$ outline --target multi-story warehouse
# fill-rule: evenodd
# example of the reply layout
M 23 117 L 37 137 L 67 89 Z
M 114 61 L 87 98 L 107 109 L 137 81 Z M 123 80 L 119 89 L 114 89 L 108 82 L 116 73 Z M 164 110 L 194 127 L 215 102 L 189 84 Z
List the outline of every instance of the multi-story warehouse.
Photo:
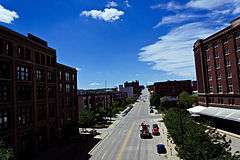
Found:
M 47 42 L 29 33 L 27 37 L 1 26 L 0 27 L 0 137 L 6 144 L 12 146 L 18 154 L 16 155 L 29 155 L 34 152 L 44 149 L 55 142 L 59 134 L 59 128 L 61 128 L 59 121 L 69 116 L 60 114 L 66 107 L 67 102 L 65 94 L 63 94 L 65 98 L 58 98 L 62 95 L 57 93 L 57 89 L 60 85 L 57 78 L 59 72 L 63 70 L 64 73 L 68 73 L 72 80 L 67 80 L 62 83 L 68 92 L 69 88 L 68 84 L 69 84 L 71 94 L 68 94 L 71 100 L 69 107 L 76 108 L 76 91 L 72 91 L 76 86 L 76 70 L 72 69 L 68 72 L 69 68 L 65 69 L 62 65 L 56 64 L 56 51 L 48 46 Z M 62 109 L 59 100 L 63 100 L 64 106 Z M 64 112 L 67 114 L 70 112 Z
M 231 25 L 205 39 L 201 39 L 197 41 L 194 45 L 194 52 L 196 68 L 197 82 L 199 97 L 199 105 L 218 107 L 236 108 L 240 109 L 240 17 L 231 22 Z
M 177 97 L 181 92 L 185 91 L 189 93 L 190 94 L 192 93 L 193 89 L 192 85 L 192 81 L 190 80 L 184 80 L 180 81 L 173 81 L 159 82 L 155 82 L 153 86 L 150 87 L 150 92 L 151 90 L 153 94 L 160 94 L 162 96 L 166 96 Z

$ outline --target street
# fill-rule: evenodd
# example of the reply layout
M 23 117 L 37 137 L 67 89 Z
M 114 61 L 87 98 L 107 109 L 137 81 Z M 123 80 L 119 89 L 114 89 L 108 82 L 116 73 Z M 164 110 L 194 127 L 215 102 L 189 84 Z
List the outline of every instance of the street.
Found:
M 151 139 L 141 139 L 139 135 L 140 125 L 142 121 L 146 121 L 150 126 L 150 131 L 153 123 L 157 123 L 161 116 L 157 114 L 149 114 L 149 98 L 148 93 L 145 89 L 140 99 L 143 99 L 136 103 L 131 111 L 124 117 L 120 121 L 104 139 L 90 152 L 91 156 L 90 160 L 141 160 L 170 159 L 168 158 L 175 159 L 179 159 L 175 155 L 174 149 L 172 149 L 173 155 L 171 155 L 171 152 L 167 146 L 167 142 L 165 126 L 163 127 L 164 123 L 158 123 L 160 127 L 160 131 L 161 135 L 159 136 L 155 136 Z M 156 145 L 162 143 L 166 145 L 168 153 L 161 155 L 157 154 Z

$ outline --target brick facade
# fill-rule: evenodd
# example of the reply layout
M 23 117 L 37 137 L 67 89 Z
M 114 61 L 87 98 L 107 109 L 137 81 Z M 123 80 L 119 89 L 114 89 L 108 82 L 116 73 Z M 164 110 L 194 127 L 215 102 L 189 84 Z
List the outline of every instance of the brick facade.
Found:
M 0 136 L 6 144 L 12 146 L 17 153 L 17 156 L 26 155 L 46 149 L 49 145 L 54 144 L 59 136 L 59 121 L 61 117 L 60 113 L 62 108 L 59 107 L 61 99 L 57 96 L 59 95 L 57 91 L 58 86 L 57 72 L 62 69 L 59 68 L 56 62 L 56 50 L 48 47 L 48 43 L 30 34 L 27 37 L 1 26 L 0 27 Z M 76 75 L 76 70 L 72 68 L 70 73 Z M 76 86 L 76 77 L 71 83 Z M 76 92 L 72 92 L 71 97 L 76 97 Z M 71 105 L 76 109 L 76 103 Z
M 194 51 L 196 71 L 197 80 L 199 97 L 199 104 L 206 106 L 212 106 L 232 108 L 240 108 L 240 91 L 239 82 L 240 57 L 240 19 L 238 18 L 231 23 L 231 25 L 224 29 L 205 39 L 198 40 L 194 45 Z

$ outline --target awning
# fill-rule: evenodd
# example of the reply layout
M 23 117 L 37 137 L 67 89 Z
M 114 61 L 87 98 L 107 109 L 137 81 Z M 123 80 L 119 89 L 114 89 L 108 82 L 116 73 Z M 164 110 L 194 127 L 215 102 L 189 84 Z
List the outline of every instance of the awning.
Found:
M 240 109 L 231 109 L 227 108 L 213 107 L 196 106 L 195 107 L 189 108 L 188 111 L 192 114 L 204 115 L 218 118 L 229 120 L 233 121 L 240 122 Z
M 207 108 L 208 107 L 200 106 L 197 106 L 187 109 L 191 114 L 197 114 L 201 111 Z

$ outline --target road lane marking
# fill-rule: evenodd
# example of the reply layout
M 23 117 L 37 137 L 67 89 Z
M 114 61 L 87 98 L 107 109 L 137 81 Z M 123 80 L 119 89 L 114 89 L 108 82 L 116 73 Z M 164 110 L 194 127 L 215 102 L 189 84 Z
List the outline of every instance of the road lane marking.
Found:
M 125 138 L 119 151 L 117 154 L 116 160 L 122 160 L 122 156 L 125 148 L 126 148 L 127 145 L 131 134 L 134 126 L 135 125 L 134 122 L 131 126 L 131 128 L 129 129 L 127 134 Z

